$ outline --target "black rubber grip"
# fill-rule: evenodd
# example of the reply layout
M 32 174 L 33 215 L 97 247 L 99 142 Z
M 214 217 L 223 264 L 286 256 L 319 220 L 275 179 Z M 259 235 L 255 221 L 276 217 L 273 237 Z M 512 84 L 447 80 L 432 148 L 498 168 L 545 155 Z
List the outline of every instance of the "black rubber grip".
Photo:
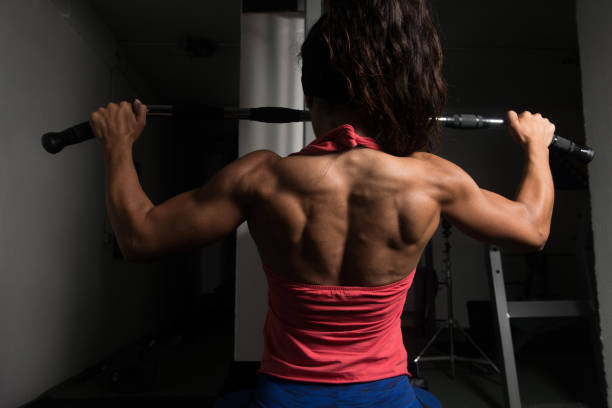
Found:
M 95 136 L 88 121 L 82 123 L 60 132 L 50 132 L 43 135 L 41 141 L 44 148 L 47 152 L 55 154 L 62 150 L 66 146 L 76 144 L 96 137 Z
M 286 123 L 303 121 L 303 111 L 288 108 L 276 107 L 264 107 L 260 108 L 250 108 L 250 120 L 271 123 Z
M 589 147 L 584 146 L 580 146 L 576 144 L 572 141 L 564 138 L 557 135 L 554 136 L 551 143 L 548 148 L 553 148 L 557 150 L 562 151 L 575 157 L 579 160 L 585 163 L 589 163 L 594 157 L 595 153 L 593 149 Z

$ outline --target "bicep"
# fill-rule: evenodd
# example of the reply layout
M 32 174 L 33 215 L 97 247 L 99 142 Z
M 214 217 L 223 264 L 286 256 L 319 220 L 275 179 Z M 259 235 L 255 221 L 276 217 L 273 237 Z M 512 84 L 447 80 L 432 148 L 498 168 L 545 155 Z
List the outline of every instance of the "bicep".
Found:
M 446 219 L 468 235 L 479 240 L 499 245 L 505 248 L 519 250 L 536 250 L 541 249 L 543 240 L 541 235 L 532 220 L 527 207 L 518 201 L 514 201 L 491 191 L 480 188 L 472 178 L 460 169 L 451 182 L 449 197 L 443 201 L 441 209 L 443 215 Z

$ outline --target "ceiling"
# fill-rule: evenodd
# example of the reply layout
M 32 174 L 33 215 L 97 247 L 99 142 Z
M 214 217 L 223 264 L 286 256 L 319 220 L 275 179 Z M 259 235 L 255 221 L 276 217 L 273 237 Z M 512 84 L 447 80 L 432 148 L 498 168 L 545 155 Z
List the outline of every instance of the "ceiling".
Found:
M 186 0 L 158 1 L 130 0 L 89 0 L 90 5 L 115 36 L 121 55 L 163 99 L 163 104 L 196 103 L 221 104 L 225 106 L 235 105 L 238 91 L 240 47 L 240 0 L 208 1 Z M 227 84 L 231 91 L 224 87 L 218 84 Z
M 235 85 L 239 81 L 241 0 L 208 1 L 194 0 L 179 0 L 155 2 L 142 0 L 89 0 L 92 7 L 118 40 L 121 53 L 131 65 L 169 104 L 194 102 L 232 105 L 236 99 L 219 84 Z M 464 50 L 488 52 L 506 48 L 510 54 L 516 49 L 541 51 L 556 58 L 571 59 L 577 55 L 575 0 L 518 0 L 514 1 L 450 0 L 431 0 L 435 18 L 438 23 L 445 51 L 452 60 L 452 54 Z

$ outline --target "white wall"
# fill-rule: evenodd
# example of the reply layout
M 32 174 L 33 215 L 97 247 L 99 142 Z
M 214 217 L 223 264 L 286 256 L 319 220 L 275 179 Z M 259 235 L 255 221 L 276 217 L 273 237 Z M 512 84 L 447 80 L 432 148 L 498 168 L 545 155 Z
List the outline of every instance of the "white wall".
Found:
M 606 381 L 609 391 L 611 379 L 609 367 L 612 363 L 612 265 L 612 186 L 609 181 L 612 170 L 612 162 L 607 156 L 612 150 L 612 140 L 610 136 L 612 128 L 612 46 L 609 40 L 612 36 L 612 4 L 608 1 L 578 0 L 577 5 L 577 16 L 581 63 L 584 116 L 587 143 L 596 150 L 597 154 L 589 168 L 595 261 L 595 271 L 597 282 L 599 310 L 604 367 L 606 371 Z M 612 406 L 612 393 L 608 392 L 608 404 Z
M 243 13 L 241 24 L 240 103 L 240 107 L 280 106 L 304 110 L 303 94 L 300 81 L 301 71 L 297 57 L 304 35 L 304 17 L 293 14 Z M 263 350 L 263 326 L 267 309 L 267 285 L 257 250 L 245 223 L 239 227 L 237 234 L 236 251 L 236 291 L 234 360 L 239 361 L 260 361 Z M 241 120 L 239 131 L 239 156 L 261 149 L 273 150 L 283 157 L 302 148 L 303 144 L 304 123 L 284 124 L 267 124 Z
M 0 393 L 0 407 L 14 407 L 30 401 L 44 391 L 98 361 L 121 345 L 140 337 L 155 326 L 156 273 L 162 269 L 158 264 L 127 265 L 112 258 L 112 247 L 104 241 L 109 230 L 104 201 L 103 156 L 97 140 L 68 148 L 56 155 L 50 155 L 40 146 L 40 135 L 48 131 L 59 130 L 87 120 L 89 113 L 112 99 L 117 101 L 138 96 L 146 103 L 155 97 L 142 88 L 138 90 L 116 69 L 111 69 L 114 43 L 110 34 L 95 19 L 83 2 L 38 0 L 26 1 L 8 0 L 0 2 L 0 122 L 2 145 L 0 152 Z M 153 151 L 162 151 L 163 138 L 149 128 L 136 148 L 136 157 L 143 165 L 142 178 L 146 189 L 156 201 L 165 194 L 163 186 L 153 182 L 163 176 L 163 158 L 154 157 Z

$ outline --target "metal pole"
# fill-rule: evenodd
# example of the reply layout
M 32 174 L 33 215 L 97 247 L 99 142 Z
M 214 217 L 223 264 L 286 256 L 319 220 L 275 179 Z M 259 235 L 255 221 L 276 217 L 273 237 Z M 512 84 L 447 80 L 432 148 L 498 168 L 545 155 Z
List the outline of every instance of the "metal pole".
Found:
M 488 249 L 489 263 L 489 280 L 491 291 L 494 298 L 492 302 L 494 311 L 493 315 L 496 321 L 498 330 L 496 331 L 498 342 L 501 346 L 502 358 L 502 369 L 505 382 L 504 392 L 505 404 L 506 408 L 521 408 L 521 403 L 512 338 L 505 288 L 504 277 L 502 268 L 500 248 L 491 245 Z

